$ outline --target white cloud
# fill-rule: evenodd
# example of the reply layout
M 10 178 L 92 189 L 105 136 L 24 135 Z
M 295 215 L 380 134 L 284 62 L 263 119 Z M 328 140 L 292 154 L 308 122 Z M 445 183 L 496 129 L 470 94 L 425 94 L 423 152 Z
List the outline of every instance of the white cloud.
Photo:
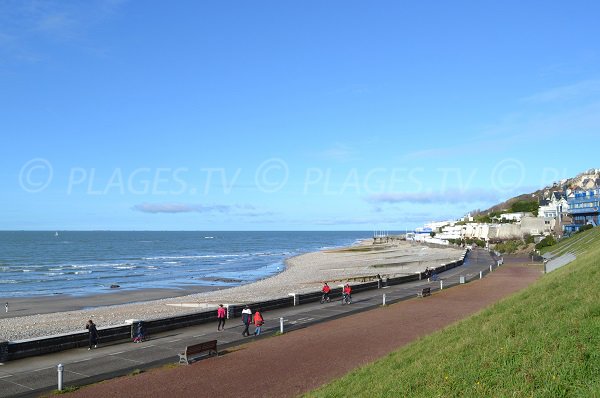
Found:
M 500 201 L 500 193 L 492 190 L 447 190 L 442 192 L 438 191 L 414 192 L 385 193 L 372 195 L 366 198 L 369 203 L 376 204 L 414 203 L 421 204 L 445 204 L 450 203 L 454 204 L 461 203 L 486 203 Z
M 357 159 L 357 152 L 350 147 L 342 143 L 338 143 L 333 146 L 319 153 L 318 152 L 318 157 L 328 160 L 343 162 L 355 160 Z
M 568 85 L 553 88 L 521 99 L 521 101 L 528 103 L 544 103 L 564 101 L 575 99 L 580 99 L 598 94 L 600 94 L 600 80 L 587 80 Z
M 145 213 L 156 214 L 162 213 L 165 214 L 192 213 L 214 213 L 235 215 L 237 217 L 247 217 L 251 218 L 264 217 L 275 215 L 276 213 L 269 211 L 265 211 L 258 209 L 254 206 L 248 204 L 238 205 L 218 205 L 220 204 L 207 205 L 190 203 L 168 202 L 160 203 L 144 203 L 135 205 L 131 208 L 133 210 Z
M 19 61 L 38 61 L 40 52 L 40 42 L 49 41 L 62 43 L 69 42 L 75 42 L 80 45 L 85 42 L 84 38 L 91 28 L 105 21 L 116 13 L 124 2 L 120 0 L 94 0 L 82 2 L 72 2 L 52 0 L 41 1 L 33 0 L 26 0 L 12 1 L 0 1 L 0 56 Z
M 196 204 L 174 203 L 170 203 L 144 203 L 133 206 L 134 210 L 146 213 L 189 213 L 193 212 L 202 213 L 208 213 L 213 212 L 226 213 L 232 210 L 232 206 L 224 205 L 208 205 Z

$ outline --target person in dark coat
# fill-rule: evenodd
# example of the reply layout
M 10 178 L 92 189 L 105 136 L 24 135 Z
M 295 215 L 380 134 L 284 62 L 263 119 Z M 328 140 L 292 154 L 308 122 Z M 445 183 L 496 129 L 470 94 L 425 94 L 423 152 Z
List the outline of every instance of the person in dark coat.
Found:
M 93 346 L 93 348 L 97 348 L 98 340 L 98 332 L 96 326 L 92 320 L 91 319 L 87 321 L 86 328 L 88 330 L 89 334 L 89 346 L 88 350 L 91 350 Z
M 244 330 L 242 334 L 244 336 L 249 336 L 249 327 L 252 322 L 252 312 L 248 306 L 245 306 L 244 310 L 242 312 L 242 321 L 244 325 Z
M 142 320 L 137 325 L 135 335 L 133 342 L 136 343 L 141 343 L 145 338 L 145 331 Z

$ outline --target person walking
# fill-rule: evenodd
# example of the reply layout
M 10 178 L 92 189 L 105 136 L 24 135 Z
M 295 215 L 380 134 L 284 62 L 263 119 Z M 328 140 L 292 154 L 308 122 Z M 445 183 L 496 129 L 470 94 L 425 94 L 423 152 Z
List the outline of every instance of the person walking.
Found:
M 349 284 L 347 282 L 343 289 L 343 293 L 342 304 L 346 303 L 347 304 L 351 304 L 351 294 L 352 290 Z
M 261 328 L 264 323 L 264 320 L 260 311 L 260 309 L 257 309 L 254 314 L 254 322 L 255 328 L 254 335 L 256 336 L 260 335 L 261 331 Z
M 91 350 L 93 346 L 93 348 L 97 348 L 98 340 L 98 332 L 96 326 L 92 320 L 91 319 L 87 321 L 86 328 L 88 330 L 89 334 L 89 346 L 88 350 Z
M 242 321 L 245 327 L 243 332 L 242 335 L 245 336 L 249 336 L 249 327 L 252 322 L 252 312 L 248 306 L 245 306 L 244 310 L 242 312 Z
M 330 300 L 330 294 L 331 290 L 327 283 L 328 282 L 324 282 L 324 286 L 322 288 L 322 293 L 321 304 L 325 302 L 325 301 L 329 302 Z
M 142 321 L 138 321 L 140 322 L 137 324 L 135 336 L 133 340 L 134 343 L 140 343 L 144 341 L 146 337 L 145 329 Z
M 8 302 L 6 302 L 5 307 L 5 312 L 8 313 L 8 309 L 9 307 Z
M 223 304 L 219 304 L 217 311 L 218 327 L 218 331 L 224 330 L 227 315 L 227 311 L 224 307 Z

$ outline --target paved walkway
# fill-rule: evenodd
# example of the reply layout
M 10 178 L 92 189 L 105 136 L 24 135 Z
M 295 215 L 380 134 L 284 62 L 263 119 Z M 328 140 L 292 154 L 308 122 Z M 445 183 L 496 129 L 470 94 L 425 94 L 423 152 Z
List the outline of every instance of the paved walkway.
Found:
M 177 361 L 177 353 L 187 345 L 217 338 L 220 351 L 251 341 L 258 344 L 264 337 L 268 341 L 277 340 L 269 337 L 279 330 L 279 317 L 285 318 L 285 332 L 358 313 L 379 307 L 384 293 L 388 303 L 414 298 L 416 292 L 426 286 L 430 286 L 433 292 L 439 290 L 440 282 L 420 281 L 382 289 L 363 292 L 354 295 L 354 303 L 349 306 L 342 306 L 339 301 L 322 305 L 315 303 L 269 311 L 264 314 L 266 318 L 265 333 L 261 338 L 243 338 L 241 334 L 242 328 L 239 318 L 229 320 L 225 332 L 217 332 L 215 324 L 206 324 L 170 331 L 152 336 L 151 340 L 142 344 L 116 343 L 100 346 L 98 350 L 77 349 L 0 364 L 0 397 L 22 396 L 36 397 L 55 388 L 57 376 L 56 366 L 59 362 L 65 365 L 64 381 L 66 386 L 75 385 L 84 385 L 128 374 L 135 369 L 150 369 L 166 364 L 171 364 Z M 444 288 L 459 284 L 460 276 L 466 277 L 466 282 L 479 279 L 481 271 L 485 275 L 493 261 L 486 251 L 476 250 L 467 257 L 466 264 L 440 274 Z M 422 300 L 430 304 L 436 295 Z M 220 360 L 234 354 L 229 354 L 217 359 Z M 404 320 L 404 324 L 410 325 L 410 321 Z M 457 288 L 461 290 L 471 284 Z M 409 300 L 415 304 L 420 301 Z M 227 374 L 226 379 L 233 378 Z
M 256 340 L 249 344 L 242 345 L 223 356 L 201 360 L 191 365 L 168 369 L 157 369 L 131 377 L 125 377 L 86 387 L 68 396 L 79 397 L 182 397 L 186 396 L 211 397 L 237 397 L 249 394 L 268 397 L 293 397 L 312 390 L 361 366 L 384 356 L 408 343 L 466 317 L 529 285 L 541 276 L 541 266 L 529 266 L 519 261 L 507 259 L 504 265 L 484 279 L 460 287 L 436 292 L 429 298 L 405 300 L 389 306 L 359 313 L 291 332 L 280 336 Z

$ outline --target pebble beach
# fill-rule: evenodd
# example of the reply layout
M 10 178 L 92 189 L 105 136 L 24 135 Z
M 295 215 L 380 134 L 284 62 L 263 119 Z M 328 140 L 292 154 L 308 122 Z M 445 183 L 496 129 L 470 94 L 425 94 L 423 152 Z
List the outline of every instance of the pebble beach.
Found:
M 44 313 L 44 298 L 36 297 L 26 302 L 29 306 L 39 309 L 39 314 L 21 316 L 5 317 L 0 316 L 0 339 L 14 341 L 79 331 L 84 331 L 85 322 L 91 318 L 101 328 L 123 324 L 126 319 L 148 320 L 192 313 L 216 308 L 219 303 L 228 304 L 241 304 L 285 297 L 290 293 L 303 293 L 320 290 L 323 282 L 327 281 L 333 287 L 361 277 L 368 278 L 378 274 L 384 277 L 393 277 L 411 274 L 422 271 L 427 267 L 455 260 L 462 254 L 462 250 L 455 247 L 433 247 L 401 241 L 374 245 L 370 239 L 359 245 L 340 249 L 319 251 L 296 256 L 286 260 L 286 268 L 281 272 L 271 277 L 252 283 L 227 289 L 196 293 L 175 297 L 150 300 L 144 300 L 144 291 L 137 292 L 133 303 L 131 295 L 123 295 L 123 302 L 117 305 L 95 306 L 85 298 L 76 298 L 82 309 L 70 311 L 55 310 L 51 313 Z

